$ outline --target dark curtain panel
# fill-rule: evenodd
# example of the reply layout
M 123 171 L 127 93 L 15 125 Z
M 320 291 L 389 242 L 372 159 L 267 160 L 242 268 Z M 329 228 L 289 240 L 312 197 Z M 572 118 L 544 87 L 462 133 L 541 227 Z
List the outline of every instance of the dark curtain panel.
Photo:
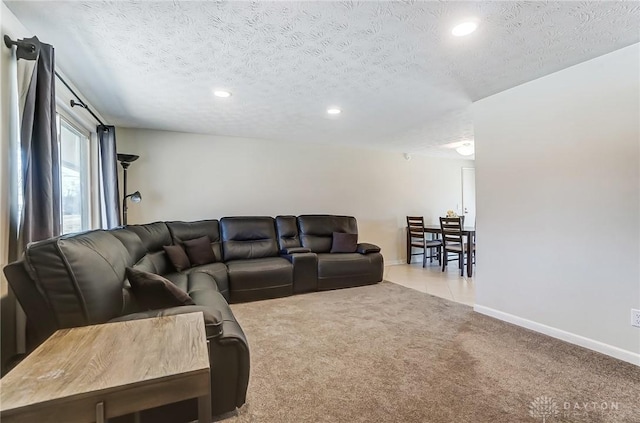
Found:
M 104 228 L 112 228 L 120 225 L 121 221 L 120 208 L 120 198 L 118 184 L 116 139 L 114 126 L 98 126 L 97 130 L 99 142 L 99 155 L 101 174 L 101 188 L 103 208 L 102 222 Z
M 18 61 L 16 67 L 21 70 L 20 77 L 16 77 L 12 68 L 12 116 L 14 108 L 22 108 L 18 114 L 22 119 L 12 118 L 12 160 L 13 182 L 17 187 L 12 192 L 10 218 L 8 258 L 10 262 L 20 259 L 28 243 L 60 235 L 61 228 L 61 213 L 59 144 L 57 138 L 55 93 L 54 50 L 51 45 L 41 43 L 34 37 L 28 40 L 37 46 L 36 52 L 25 54 L 19 51 L 17 55 Z M 21 345 L 16 344 L 15 340 L 7 340 L 4 330 L 8 324 L 17 329 L 12 333 L 18 339 L 24 336 L 23 329 L 17 328 L 17 321 L 23 322 L 23 314 L 16 312 L 14 297 L 10 295 L 3 299 L 2 334 L 3 371 L 16 350 L 10 352 L 4 346 L 11 344 L 21 350 Z M 24 103 L 20 104 L 13 94 L 15 83 L 15 90 L 24 94 Z M 5 314 L 5 309 L 15 311 L 10 315 Z M 27 339 L 29 335 L 29 325 L 27 320 Z
M 61 230 L 61 210 L 59 144 L 57 138 L 55 93 L 54 52 L 53 46 L 36 41 L 39 45 L 39 51 L 28 88 L 20 125 L 20 145 L 22 188 L 22 205 L 16 238 L 10 240 L 10 261 L 20 257 L 26 245 L 30 242 L 45 239 L 59 235 Z

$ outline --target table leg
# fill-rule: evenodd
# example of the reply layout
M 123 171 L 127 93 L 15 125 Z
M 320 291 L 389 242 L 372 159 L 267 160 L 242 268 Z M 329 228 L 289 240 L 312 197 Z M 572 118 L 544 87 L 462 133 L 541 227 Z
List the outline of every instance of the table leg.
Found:
M 104 402 L 100 402 L 96 404 L 96 423 L 105 423 L 105 417 Z
M 406 232 L 407 237 L 406 241 L 407 259 L 407 264 L 410 264 L 412 256 L 411 255 L 411 238 L 409 228 L 408 226 Z
M 198 423 L 211 423 L 211 398 L 210 394 L 206 395 L 207 396 L 198 397 Z
M 211 396 L 210 373 L 207 379 L 207 384 L 209 385 L 209 389 L 207 390 L 207 394 L 198 398 L 198 423 L 211 423 L 212 418 L 211 415 Z M 210 357 L 210 342 L 208 339 L 206 342 L 208 352 Z

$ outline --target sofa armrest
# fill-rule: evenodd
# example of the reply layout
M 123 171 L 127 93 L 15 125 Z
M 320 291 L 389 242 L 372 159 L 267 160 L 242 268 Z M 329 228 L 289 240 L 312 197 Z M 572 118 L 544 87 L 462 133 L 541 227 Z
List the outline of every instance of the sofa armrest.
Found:
M 280 250 L 280 254 L 283 255 L 288 255 L 302 253 L 309 253 L 312 251 L 308 248 L 300 247 L 285 247 Z
M 376 253 L 381 251 L 380 247 L 376 245 L 368 243 L 360 243 L 357 245 L 357 249 L 356 251 L 361 254 L 363 254 Z
M 144 319 L 168 316 L 198 312 L 202 312 L 204 317 L 205 327 L 207 339 L 219 337 L 222 333 L 222 325 L 223 321 L 221 312 L 218 310 L 212 310 L 202 306 L 194 305 L 187 306 L 183 306 L 173 307 L 165 309 L 151 310 L 123 315 L 109 321 L 109 323 L 114 322 L 119 322 Z
M 318 275 L 318 261 L 317 254 L 313 253 L 297 253 L 295 254 L 283 255 L 282 257 L 288 260 L 293 266 L 293 290 L 296 294 L 300 293 L 317 291 Z

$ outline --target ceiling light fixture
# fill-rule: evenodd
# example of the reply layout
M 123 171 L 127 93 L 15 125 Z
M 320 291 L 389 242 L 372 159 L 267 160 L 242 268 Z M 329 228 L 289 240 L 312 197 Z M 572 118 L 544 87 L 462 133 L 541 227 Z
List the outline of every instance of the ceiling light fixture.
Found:
M 337 115 L 341 113 L 343 111 L 339 108 L 335 107 L 331 107 L 327 109 L 327 113 L 331 115 Z
M 459 37 L 468 35 L 475 31 L 476 30 L 478 26 L 477 22 L 472 21 L 468 21 L 457 25 L 452 29 L 452 34 Z
M 213 94 L 214 94 L 214 96 L 221 98 L 227 98 L 231 96 L 231 92 L 223 90 L 215 90 Z
M 474 145 L 470 142 L 465 142 L 460 146 L 456 148 L 456 150 L 460 155 L 467 156 L 474 155 L 475 151 Z

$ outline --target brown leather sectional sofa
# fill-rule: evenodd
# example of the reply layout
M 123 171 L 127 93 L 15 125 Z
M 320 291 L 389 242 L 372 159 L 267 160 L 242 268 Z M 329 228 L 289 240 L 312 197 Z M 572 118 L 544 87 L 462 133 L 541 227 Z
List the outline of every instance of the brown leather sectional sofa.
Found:
M 355 253 L 331 253 L 333 233 L 357 233 L 356 219 L 348 216 L 319 215 L 268 217 L 231 217 L 193 222 L 160 222 L 62 236 L 28 245 L 23 261 L 10 264 L 4 270 L 10 284 L 28 317 L 30 346 L 35 347 L 57 329 L 109 322 L 202 311 L 210 344 L 210 353 L 213 415 L 218 415 L 232 411 L 245 403 L 250 367 L 248 343 L 228 304 L 287 296 L 291 294 L 372 284 L 381 281 L 383 276 L 383 258 L 378 247 L 371 244 L 357 244 Z M 137 303 L 125 275 L 127 266 L 162 275 L 190 295 L 196 305 L 176 307 L 159 310 L 143 310 Z M 177 272 L 172 266 L 162 247 L 204 236 L 208 236 L 216 261 Z M 196 405 L 188 401 L 142 413 L 142 421 L 188 421 L 196 419 Z

